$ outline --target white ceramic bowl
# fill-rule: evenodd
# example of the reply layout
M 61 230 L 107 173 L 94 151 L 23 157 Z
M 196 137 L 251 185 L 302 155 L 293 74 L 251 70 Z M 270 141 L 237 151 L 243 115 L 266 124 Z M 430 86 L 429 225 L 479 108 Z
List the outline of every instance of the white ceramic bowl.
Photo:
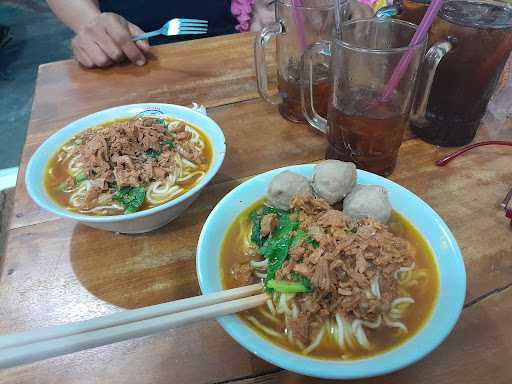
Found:
M 216 174 L 224 160 L 226 149 L 224 136 L 219 126 L 211 119 L 202 113 L 186 107 L 168 104 L 150 103 L 152 104 L 137 104 L 121 106 L 108 109 L 86 116 L 72 123 L 61 129 L 45 141 L 34 153 L 28 164 L 25 179 L 27 190 L 32 199 L 42 208 L 61 217 L 72 219 L 92 227 L 123 233 L 141 233 L 151 231 L 165 225 L 183 213 L 197 197 L 199 193 Z M 189 191 L 175 199 L 153 208 L 130 214 L 111 216 L 92 216 L 77 214 L 57 205 L 48 195 L 44 187 L 44 175 L 47 164 L 52 155 L 67 141 L 73 136 L 84 130 L 113 119 L 132 117 L 144 111 L 149 111 L 185 121 L 201 129 L 209 139 L 213 150 L 213 157 L 211 165 L 205 176 Z
M 421 330 L 405 343 L 387 352 L 373 357 L 352 361 L 323 360 L 292 353 L 273 344 L 261 337 L 234 315 L 222 317 L 218 320 L 222 327 L 241 345 L 264 360 L 288 370 L 311 376 L 333 379 L 351 379 L 375 376 L 398 370 L 415 362 L 434 350 L 447 336 L 455 325 L 463 306 L 466 287 L 466 276 L 462 256 L 456 241 L 447 226 L 434 210 L 414 194 L 397 184 L 379 176 L 358 169 L 358 184 L 366 184 L 381 185 L 389 191 L 391 203 L 394 209 L 407 217 L 424 236 L 434 253 L 440 275 L 440 286 L 439 295 L 431 317 Z M 221 243 L 230 224 L 246 209 L 259 199 L 265 196 L 267 187 L 273 176 L 287 169 L 311 178 L 314 165 L 308 164 L 273 170 L 255 177 L 238 186 L 221 200 L 210 214 L 204 225 L 199 239 L 196 263 L 201 290 L 205 294 L 222 290 L 220 274 L 220 261 Z

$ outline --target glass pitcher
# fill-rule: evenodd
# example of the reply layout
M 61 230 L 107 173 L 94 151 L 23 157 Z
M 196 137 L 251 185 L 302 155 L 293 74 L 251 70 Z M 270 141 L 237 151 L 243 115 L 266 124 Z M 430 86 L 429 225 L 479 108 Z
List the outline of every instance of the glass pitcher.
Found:
M 327 134 L 328 146 L 326 158 L 330 158 L 353 162 L 360 168 L 385 176 L 391 174 L 395 166 L 404 131 L 407 125 L 418 69 L 424 56 L 427 38 L 410 48 L 412 58 L 402 78 L 388 100 L 384 101 L 381 97 L 388 82 L 405 52 L 417 28 L 415 24 L 393 19 L 358 20 L 342 23 L 341 39 L 336 39 L 331 42 L 317 42 L 304 55 L 303 83 L 304 109 L 305 116 L 312 126 Z M 331 84 L 332 88 L 329 100 L 328 119 L 323 118 L 316 110 L 314 96 L 311 91 L 310 82 L 313 58 L 318 55 L 331 56 Z
M 432 47 L 427 56 L 427 61 L 420 76 L 417 95 L 413 105 L 411 116 L 411 128 L 417 136 L 430 143 L 442 146 L 461 146 L 470 142 L 475 136 L 490 99 L 493 94 L 504 67 L 512 51 L 512 8 L 499 2 L 484 1 L 453 0 L 445 3 L 430 31 L 431 42 L 442 41 Z
M 306 5 L 293 8 L 291 0 L 275 0 L 276 22 L 261 30 L 255 41 L 255 60 L 258 90 L 262 98 L 272 104 L 277 105 L 282 116 L 293 122 L 305 122 L 301 107 L 300 86 L 300 67 L 303 54 L 307 46 L 319 40 L 330 40 L 335 32 L 339 31 L 340 21 L 346 17 L 347 11 L 347 0 L 312 0 L 302 3 Z M 328 61 L 322 58 L 316 61 L 313 70 L 313 89 L 317 111 L 325 117 L 327 112 L 327 99 L 329 92 L 328 75 L 329 77 Z M 277 61 L 278 95 L 271 95 L 268 89 L 268 83 L 265 59 L 265 48 L 272 37 L 276 37 L 277 55 Z

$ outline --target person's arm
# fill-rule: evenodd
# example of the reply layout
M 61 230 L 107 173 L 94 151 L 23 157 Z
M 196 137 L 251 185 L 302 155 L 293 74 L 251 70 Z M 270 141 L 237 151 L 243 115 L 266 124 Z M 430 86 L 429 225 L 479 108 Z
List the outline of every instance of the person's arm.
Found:
M 90 22 L 101 14 L 98 0 L 46 0 L 49 6 L 53 12 L 60 20 L 77 34 L 84 25 Z
M 75 58 L 83 65 L 89 68 L 98 67 L 106 67 L 123 61 L 127 58 L 137 65 L 143 65 L 147 62 L 145 55 L 149 50 L 149 45 L 147 41 L 132 42 L 131 36 L 144 33 L 139 27 L 129 22 L 119 15 L 112 13 L 101 13 L 97 0 L 47 0 L 50 7 L 59 19 L 74 31 L 76 35 L 73 39 L 71 44 Z

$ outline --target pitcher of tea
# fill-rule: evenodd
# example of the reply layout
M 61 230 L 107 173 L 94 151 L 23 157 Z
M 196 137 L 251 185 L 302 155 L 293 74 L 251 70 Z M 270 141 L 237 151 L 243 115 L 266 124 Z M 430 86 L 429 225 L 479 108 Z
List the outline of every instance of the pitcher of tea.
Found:
M 272 104 L 277 105 L 282 116 L 293 122 L 305 122 L 301 107 L 300 88 L 300 66 L 303 53 L 307 46 L 319 40 L 330 40 L 347 11 L 347 0 L 318 0 L 306 2 L 298 1 L 284 0 L 275 0 L 276 22 L 261 30 L 255 41 L 255 60 L 258 90 L 262 98 Z M 325 116 L 327 112 L 327 98 L 329 91 L 328 77 L 329 73 L 328 60 L 320 59 L 315 64 L 313 74 L 313 88 L 318 112 Z M 277 64 L 278 92 L 275 96 L 269 93 L 265 56 L 265 48 L 272 37 L 276 37 L 277 55 Z M 305 5 L 297 6 L 297 2 Z
M 411 114 L 411 126 L 414 133 L 422 139 L 430 143 L 442 146 L 462 146 L 473 140 L 487 107 L 489 101 L 494 92 L 504 67 L 512 51 L 512 8 L 503 3 L 488 1 L 453 0 L 445 3 L 430 31 L 430 42 L 436 42 L 427 55 L 427 61 L 422 70 Z

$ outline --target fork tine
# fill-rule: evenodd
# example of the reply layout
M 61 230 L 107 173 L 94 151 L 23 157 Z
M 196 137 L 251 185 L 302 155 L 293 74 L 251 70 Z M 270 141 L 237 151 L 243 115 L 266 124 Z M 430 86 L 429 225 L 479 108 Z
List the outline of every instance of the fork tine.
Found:
M 209 30 L 206 28 L 180 28 L 180 32 L 206 32 Z
M 208 32 L 205 30 L 203 31 L 181 31 L 177 34 L 180 35 L 197 34 L 205 34 Z
M 189 22 L 182 22 L 181 24 L 180 22 L 180 27 L 187 27 L 191 26 L 202 27 L 208 27 L 208 24 L 203 23 Z
M 181 19 L 180 17 L 179 21 L 182 22 L 189 22 L 204 23 L 208 24 L 208 21 L 207 20 L 193 19 Z

